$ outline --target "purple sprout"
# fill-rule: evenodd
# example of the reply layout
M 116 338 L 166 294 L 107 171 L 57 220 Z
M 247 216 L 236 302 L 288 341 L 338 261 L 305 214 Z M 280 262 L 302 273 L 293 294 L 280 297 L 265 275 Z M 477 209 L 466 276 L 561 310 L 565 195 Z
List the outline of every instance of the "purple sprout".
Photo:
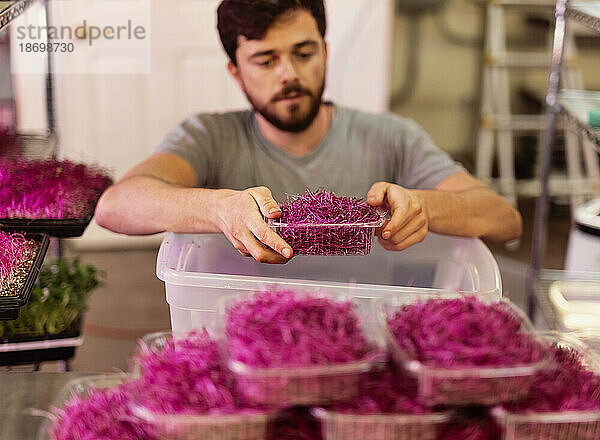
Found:
M 278 219 L 271 222 L 277 232 L 292 248 L 296 255 L 367 255 L 370 251 L 375 228 L 381 225 L 382 214 L 375 208 L 358 198 L 339 197 L 332 193 L 325 190 L 313 192 L 307 190 L 305 195 L 288 196 L 287 202 L 280 204 L 282 216 Z
M 290 291 L 265 291 L 230 306 L 227 312 L 226 328 L 230 356 L 235 360 L 252 367 L 297 367 L 346 363 L 365 359 L 373 350 L 362 334 L 358 318 L 351 301 L 336 301 L 323 297 Z
M 62 409 L 55 409 L 54 413 L 57 419 L 50 431 L 50 440 L 105 440 L 109 439 L 130 440 L 151 440 L 156 438 L 151 429 L 135 418 L 130 409 L 130 405 L 136 384 L 130 381 L 114 388 L 97 390 L 93 389 L 89 391 L 87 396 L 73 396 Z
M 0 158 L 0 218 L 65 219 L 83 218 L 93 213 L 94 206 L 101 194 L 111 183 L 111 179 L 101 169 L 67 161 L 57 161 L 52 159 L 40 161 L 29 161 L 17 158 Z

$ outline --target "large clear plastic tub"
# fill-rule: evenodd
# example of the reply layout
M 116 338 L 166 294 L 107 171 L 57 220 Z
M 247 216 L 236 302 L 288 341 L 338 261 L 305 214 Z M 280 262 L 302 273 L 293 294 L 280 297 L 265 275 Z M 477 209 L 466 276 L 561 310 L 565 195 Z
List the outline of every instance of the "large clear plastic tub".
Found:
M 456 298 L 462 296 L 458 293 L 450 294 L 442 293 L 438 294 L 422 295 L 408 294 L 403 296 L 378 301 L 379 319 L 380 327 L 386 340 L 393 362 L 408 375 L 416 379 L 418 386 L 418 398 L 424 404 L 432 407 L 437 405 L 456 406 L 482 405 L 489 406 L 503 402 L 517 400 L 526 395 L 536 372 L 548 365 L 551 359 L 545 356 L 539 361 L 512 367 L 480 367 L 446 368 L 430 367 L 411 357 L 399 346 L 387 323 L 388 317 L 392 316 L 404 306 L 421 300 Z M 487 303 L 503 302 L 522 322 L 522 331 L 529 333 L 541 342 L 546 343 L 536 336 L 532 324 L 525 314 L 509 301 L 496 295 L 482 294 L 477 297 Z
M 339 413 L 321 408 L 316 408 L 311 412 L 321 423 L 322 433 L 324 440 L 362 440 L 366 439 L 375 440 L 437 440 L 439 428 L 452 420 L 452 412 L 446 412 L 417 415 L 387 414 L 360 415 Z
M 336 301 L 352 301 L 361 327 L 361 332 L 372 350 L 368 357 L 351 362 L 326 365 L 315 365 L 300 367 L 254 367 L 230 358 L 228 351 L 224 350 L 227 363 L 236 378 L 239 391 L 248 402 L 252 404 L 273 407 L 290 407 L 298 405 L 322 405 L 334 402 L 352 400 L 360 394 L 360 384 L 362 376 L 379 367 L 383 368 L 387 359 L 385 343 L 377 330 L 373 321 L 369 320 L 371 308 L 348 291 L 323 289 L 310 294 Z M 229 307 L 240 301 L 251 299 L 255 292 L 244 292 L 225 297 L 220 301 L 219 312 L 220 318 L 217 326 L 225 339 L 226 314 Z M 309 293 L 298 288 L 297 292 L 302 295 Z
M 521 414 L 511 413 L 500 407 L 496 407 L 490 412 L 503 431 L 502 440 L 591 440 L 600 439 L 600 411 L 570 411 Z M 597 374 L 600 374 L 600 358 L 582 342 L 570 335 L 551 333 L 544 336 L 549 343 L 554 343 L 580 354 L 586 366 Z
M 326 287 L 335 290 L 351 291 L 366 299 L 401 294 L 405 292 L 422 293 L 441 291 L 457 291 L 501 294 L 502 288 L 500 274 L 497 264 L 488 248 L 478 239 L 444 236 L 430 233 L 424 242 L 400 252 L 388 252 L 376 243 L 368 256 L 296 256 L 284 265 L 261 264 L 251 258 L 241 256 L 222 234 L 198 234 L 194 235 L 167 233 L 163 241 L 157 258 L 157 276 L 165 283 L 167 301 L 170 305 L 172 328 L 177 333 L 215 324 L 219 298 L 226 294 L 256 290 L 276 285 L 295 286 L 310 290 Z

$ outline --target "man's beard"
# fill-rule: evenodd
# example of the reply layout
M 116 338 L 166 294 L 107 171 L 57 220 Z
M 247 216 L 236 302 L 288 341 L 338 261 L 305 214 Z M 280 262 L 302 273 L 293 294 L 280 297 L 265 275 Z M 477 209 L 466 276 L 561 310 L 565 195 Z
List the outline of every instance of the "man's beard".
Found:
M 270 124 L 283 131 L 298 133 L 307 129 L 312 123 L 318 114 L 320 109 L 322 97 L 325 86 L 325 79 L 324 78 L 321 86 L 316 95 L 313 95 L 311 91 L 303 87 L 298 83 L 293 83 L 286 87 L 268 103 L 262 106 L 257 105 L 254 99 L 246 92 L 246 96 L 255 111 L 262 115 Z M 286 97 L 298 93 L 309 98 L 310 102 L 308 112 L 303 115 L 299 114 L 300 110 L 300 103 L 291 104 L 288 108 L 290 118 L 282 119 L 268 106 Z

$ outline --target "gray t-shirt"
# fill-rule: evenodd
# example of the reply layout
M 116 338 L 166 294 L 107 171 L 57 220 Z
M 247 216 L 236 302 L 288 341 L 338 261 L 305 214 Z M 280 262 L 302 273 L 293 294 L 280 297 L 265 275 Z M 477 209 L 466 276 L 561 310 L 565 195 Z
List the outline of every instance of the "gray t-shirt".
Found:
M 276 200 L 283 201 L 286 194 L 304 193 L 306 189 L 314 190 L 325 188 L 341 196 L 365 197 L 372 184 L 378 181 L 393 182 L 410 189 L 432 189 L 450 175 L 464 171 L 463 167 L 455 162 L 444 152 L 434 145 L 430 137 L 413 121 L 389 114 L 372 114 L 352 109 L 336 106 L 331 126 L 323 139 L 312 151 L 301 157 L 294 156 L 272 144 L 260 133 L 254 113 L 250 110 L 217 114 L 194 114 L 170 132 L 158 146 L 156 150 L 174 153 L 190 163 L 196 174 L 198 187 L 242 190 L 250 187 L 263 185 L 271 190 Z

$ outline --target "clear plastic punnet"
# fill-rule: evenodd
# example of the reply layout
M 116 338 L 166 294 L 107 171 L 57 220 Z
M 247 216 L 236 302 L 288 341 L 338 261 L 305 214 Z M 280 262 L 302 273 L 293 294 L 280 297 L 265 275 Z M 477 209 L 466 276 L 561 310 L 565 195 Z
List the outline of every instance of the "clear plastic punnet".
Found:
M 147 425 L 151 427 L 160 440 L 264 440 L 267 434 L 268 422 L 274 417 L 275 413 L 271 411 L 254 410 L 242 412 L 238 414 L 168 414 L 155 411 L 143 406 L 138 402 L 134 402 L 131 407 L 132 413 Z M 174 334 L 170 332 L 160 332 L 147 335 L 142 339 L 142 343 L 153 351 L 161 351 L 170 338 L 186 338 L 187 334 Z M 139 364 L 135 364 L 134 369 L 136 377 L 142 373 Z
M 375 440 L 437 440 L 440 427 L 451 421 L 452 415 L 451 411 L 419 415 L 385 414 L 361 415 L 348 414 L 331 411 L 321 408 L 314 408 L 311 413 L 320 421 L 322 433 L 324 440 L 362 440 L 366 439 Z
M 165 284 L 167 301 L 170 305 L 172 330 L 182 332 L 213 325 L 216 321 L 219 298 L 228 294 L 261 290 L 275 285 L 313 290 L 324 288 L 334 291 L 350 292 L 366 300 L 379 297 L 447 291 L 478 292 L 501 295 L 502 287 L 499 269 L 489 249 L 478 239 L 444 236 L 430 233 L 424 241 L 401 252 L 389 252 L 375 242 L 368 256 L 295 256 L 285 265 L 258 264 L 254 259 L 242 256 L 222 234 L 181 234 L 167 233 L 163 241 L 157 258 L 157 275 Z
M 296 254 L 309 255 L 366 255 L 370 253 L 376 230 L 382 226 L 385 220 L 383 218 L 376 221 L 364 223 L 344 224 L 337 223 L 331 224 L 288 224 L 273 220 L 269 220 L 270 227 L 283 238 L 294 250 Z
M 512 413 L 501 407 L 494 407 L 491 412 L 496 422 L 502 429 L 502 440 L 591 440 L 600 439 L 600 411 L 579 411 L 543 412 L 522 414 Z M 596 374 L 600 374 L 600 357 L 585 344 L 570 334 L 562 334 L 555 332 L 544 334 L 544 338 L 550 343 L 554 343 L 578 353 L 587 367 Z
M 292 367 L 254 367 L 230 358 L 227 348 L 223 350 L 227 364 L 235 376 L 239 391 L 249 403 L 281 408 L 299 405 L 318 405 L 354 399 L 360 394 L 360 384 L 362 376 L 378 368 L 383 368 L 387 359 L 385 344 L 375 326 L 375 321 L 368 319 L 371 312 L 370 305 L 360 301 L 348 291 L 332 291 L 327 289 L 311 292 L 292 288 L 300 294 L 323 297 L 336 301 L 352 301 L 361 327 L 361 332 L 371 349 L 367 357 L 356 361 L 336 364 Z M 225 327 L 228 308 L 240 301 L 249 299 L 258 292 L 244 292 L 225 297 L 220 301 L 218 327 L 222 336 L 221 341 L 225 340 Z
M 404 306 L 429 299 L 460 298 L 460 293 L 439 293 L 426 295 L 422 294 L 409 294 L 377 301 L 378 317 L 381 330 L 385 339 L 393 361 L 404 372 L 417 380 L 418 386 L 418 397 L 421 403 L 432 407 L 437 405 L 456 406 L 481 405 L 490 406 L 503 402 L 517 400 L 526 395 L 536 372 L 550 363 L 550 357 L 544 356 L 541 360 L 527 364 L 509 367 L 480 367 L 446 368 L 430 367 L 415 359 L 410 358 L 408 354 L 400 348 L 387 323 L 388 317 L 392 316 Z M 522 322 L 522 331 L 535 335 L 534 328 L 527 316 L 508 300 L 493 294 L 480 294 L 477 298 L 487 303 L 501 302 L 507 305 Z

